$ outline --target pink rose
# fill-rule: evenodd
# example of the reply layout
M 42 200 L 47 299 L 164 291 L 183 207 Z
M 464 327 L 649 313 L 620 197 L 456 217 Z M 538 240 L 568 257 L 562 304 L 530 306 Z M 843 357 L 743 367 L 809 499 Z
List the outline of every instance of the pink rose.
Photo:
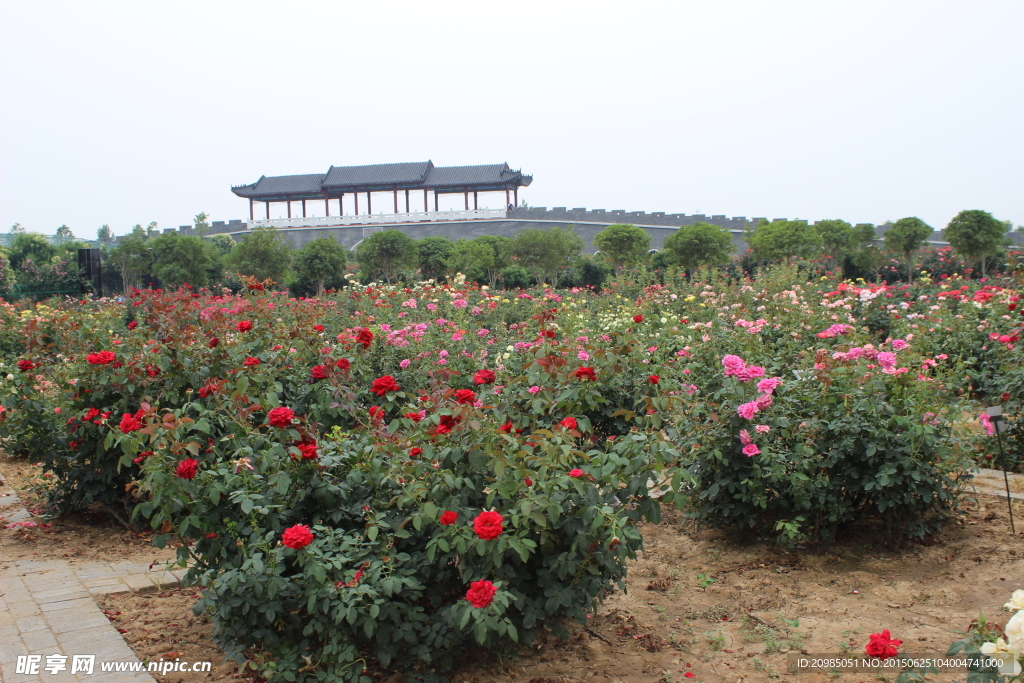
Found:
M 736 413 L 741 417 L 748 420 L 752 419 L 758 411 L 758 402 L 749 402 L 739 406 Z
M 751 443 L 743 447 L 742 451 L 744 455 L 751 457 L 760 453 L 761 452 L 757 445 Z

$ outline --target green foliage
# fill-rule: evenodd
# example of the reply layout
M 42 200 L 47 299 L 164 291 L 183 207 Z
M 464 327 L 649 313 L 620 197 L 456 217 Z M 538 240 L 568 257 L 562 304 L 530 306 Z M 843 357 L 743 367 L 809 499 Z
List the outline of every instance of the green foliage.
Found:
M 0 295 L 9 294 L 13 289 L 15 282 L 15 273 L 10 264 L 7 253 L 0 249 Z
M 364 275 L 371 278 L 381 277 L 390 284 L 396 279 L 402 270 L 414 268 L 417 262 L 417 248 L 415 240 L 399 230 L 386 230 L 372 234 L 359 243 L 356 249 L 356 258 Z
M 603 254 L 612 261 L 615 272 L 619 274 L 624 266 L 645 260 L 650 249 L 651 237 L 644 229 L 628 224 L 612 224 L 594 236 L 593 243 Z
M 776 221 L 758 227 L 747 239 L 748 245 L 760 258 L 771 260 L 784 260 L 788 263 L 793 257 L 810 258 L 819 252 L 822 246 L 822 238 L 814 228 L 801 221 Z
M 271 280 L 278 283 L 284 282 L 292 256 L 290 247 L 284 237 L 273 227 L 258 227 L 243 236 L 240 242 L 236 244 L 226 258 L 226 266 L 243 275 L 255 277 L 258 281 Z
M 194 217 L 194 226 L 193 228 L 197 236 L 202 237 L 206 235 L 210 228 L 209 217 L 205 212 L 201 212 Z
M 421 279 L 432 279 L 439 283 L 446 278 L 448 269 L 447 262 L 453 251 L 453 242 L 447 238 L 442 236 L 432 236 L 417 240 L 416 245 Z
M 19 271 L 27 260 L 30 260 L 38 266 L 48 264 L 56 257 L 58 250 L 56 246 L 52 244 L 42 234 L 20 232 L 14 239 L 8 249 L 8 256 L 10 265 L 15 271 Z
M 727 263 L 733 250 L 731 235 L 729 231 L 719 226 L 699 222 L 694 224 L 682 226 L 665 240 L 664 247 L 667 261 L 686 270 L 691 271 L 703 266 L 720 265 Z
M 446 262 L 447 269 L 453 273 L 463 273 L 469 280 L 477 282 L 490 282 L 489 273 L 494 271 L 495 253 L 488 244 L 475 240 L 458 239 L 453 245 L 451 253 Z
M 108 224 L 105 224 L 97 229 L 97 240 L 103 243 L 108 243 L 114 240 L 113 232 Z
M 67 240 L 74 239 L 74 235 L 70 227 L 62 224 L 60 227 L 58 227 L 55 233 L 55 237 L 63 240 Z
M 1006 227 L 1004 223 L 994 218 L 990 213 L 979 210 L 965 210 L 956 215 L 945 228 L 944 236 L 955 251 L 968 260 L 981 260 L 982 277 L 985 276 L 987 258 L 996 254 L 1006 241 Z
M 914 252 L 924 245 L 925 241 L 933 232 L 933 228 L 917 217 L 906 217 L 898 220 L 884 235 L 884 241 L 887 248 L 903 255 L 908 265 L 909 278 L 912 283 L 914 273 L 913 256 Z
M 222 233 L 218 233 L 205 238 L 205 239 L 211 246 L 215 253 L 222 257 L 227 256 L 232 250 L 235 245 L 235 240 L 229 235 Z
M 347 259 L 347 253 L 344 247 L 331 237 L 326 237 L 308 242 L 295 257 L 294 263 L 295 273 L 299 281 L 303 280 L 315 283 L 316 296 L 322 296 L 325 288 L 325 282 L 338 280 L 343 276 Z
M 828 219 L 814 223 L 814 229 L 821 236 L 824 252 L 828 259 L 830 269 L 834 270 L 844 257 L 852 251 L 857 243 L 855 228 L 845 221 L 834 219 Z
M 483 235 L 474 239 L 473 242 L 486 245 L 490 248 L 493 256 L 490 265 L 486 266 L 487 274 L 489 285 L 493 290 L 496 286 L 500 272 L 511 264 L 511 247 L 512 241 L 508 238 L 502 236 L 492 235 Z
M 199 237 L 182 235 L 177 232 L 171 232 L 149 240 L 147 246 L 152 250 L 153 256 L 152 272 L 166 287 L 175 287 L 186 284 L 196 287 L 204 287 L 212 281 L 220 280 L 216 270 L 216 263 L 211 249 L 207 243 Z
M 117 246 L 109 252 L 109 263 L 120 273 L 125 291 L 135 288 L 142 288 L 143 278 L 151 274 L 154 256 L 144 232 L 139 225 L 137 230 L 119 240 Z
M 578 258 L 584 246 L 583 240 L 570 228 L 555 227 L 545 230 L 533 228 L 522 231 L 512 240 L 511 253 L 518 263 L 530 271 L 537 282 L 545 282 L 556 288 L 562 272 L 570 266 L 574 260 Z

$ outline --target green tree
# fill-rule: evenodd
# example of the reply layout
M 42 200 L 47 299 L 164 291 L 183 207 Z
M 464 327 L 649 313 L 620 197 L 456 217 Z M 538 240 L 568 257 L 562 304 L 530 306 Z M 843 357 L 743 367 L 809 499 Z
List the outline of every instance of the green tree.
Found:
M 582 239 L 570 229 L 554 227 L 547 230 L 532 228 L 520 232 L 512 241 L 512 254 L 522 266 L 530 270 L 538 284 L 548 282 L 553 288 L 557 288 L 561 269 L 568 268 L 574 259 L 578 258 L 585 244 Z
M 453 250 L 453 242 L 447 238 L 440 236 L 430 236 L 417 241 L 418 262 L 422 280 L 433 279 L 440 282 L 447 276 L 447 261 Z
M 11 267 L 16 271 L 20 270 L 26 261 L 30 260 L 38 266 L 50 263 L 58 253 L 57 247 L 49 242 L 44 235 L 36 233 L 22 233 L 17 234 L 9 247 L 9 258 Z
M 856 237 L 855 230 L 848 222 L 837 219 L 825 219 L 814 224 L 814 229 L 821 236 L 824 252 L 828 260 L 828 266 L 830 270 L 836 270 L 837 264 L 842 262 L 844 256 L 853 251 Z
M 950 222 L 944 232 L 945 238 L 952 248 L 966 259 L 981 260 L 982 277 L 986 276 L 986 262 L 988 257 L 995 255 L 1006 242 L 1006 225 L 993 217 L 990 213 L 980 210 L 966 210 L 960 212 Z
M 210 244 L 214 251 L 222 257 L 227 256 L 232 250 L 236 243 L 234 239 L 229 235 L 221 233 L 206 237 L 205 240 Z
M 702 266 L 719 265 L 728 263 L 733 250 L 731 233 L 723 227 L 702 222 L 698 222 L 694 224 L 682 226 L 665 240 L 663 253 L 666 253 L 666 261 L 687 270 L 689 280 L 690 272 Z
M 326 237 L 309 242 L 296 255 L 294 261 L 294 269 L 298 279 L 316 282 L 316 292 L 318 297 L 323 295 L 325 281 L 343 276 L 347 260 L 347 253 L 344 247 L 331 237 Z
M 9 262 L 8 254 L 2 249 L 0 249 L 0 294 L 9 294 L 12 290 L 12 288 L 15 283 L 15 273 Z
M 74 235 L 72 231 L 69 226 L 62 224 L 56 231 L 55 235 L 58 239 L 65 240 L 74 239 Z
M 226 258 L 228 266 L 243 275 L 254 277 L 261 281 L 269 279 L 277 283 L 283 282 L 288 271 L 291 258 L 291 249 L 283 236 L 274 227 L 259 227 L 244 235 L 241 241 L 236 244 Z
M 492 289 L 496 287 L 501 271 L 511 265 L 511 250 L 512 240 L 506 237 L 497 235 L 482 235 L 471 241 L 487 246 L 492 251 L 493 259 L 485 267 L 489 284 Z
M 767 224 L 760 225 L 748 239 L 748 245 L 758 257 L 770 260 L 784 259 L 788 264 L 793 257 L 810 258 L 822 249 L 822 238 L 813 227 L 801 221 L 775 221 Z
M 154 237 L 159 235 L 159 230 L 157 221 L 151 221 L 145 229 L 146 237 Z M 141 227 L 140 225 L 135 227 Z
M 113 241 L 114 237 L 112 230 L 108 224 L 105 224 L 97 229 L 97 238 L 99 242 L 105 244 Z
M 213 258 L 210 246 L 199 237 L 183 235 L 177 232 L 171 232 L 149 240 L 149 245 L 153 253 L 153 273 L 166 287 L 176 287 L 187 283 L 194 287 L 205 287 L 210 281 L 210 274 L 214 266 Z
M 372 277 L 382 276 L 390 285 L 403 268 L 414 268 L 417 263 L 418 252 L 415 240 L 399 230 L 392 229 L 371 234 L 357 245 L 356 258 L 365 275 Z
M 153 263 L 153 252 L 147 243 L 144 229 L 139 225 L 132 233 L 120 239 L 117 245 L 109 252 L 109 263 L 120 273 L 125 292 L 132 288 L 142 288 L 143 278 L 151 274 Z
M 630 224 L 611 224 L 593 237 L 593 244 L 612 262 L 616 275 L 621 274 L 622 269 L 625 265 L 635 263 L 645 259 L 650 249 L 651 237 L 644 229 Z
M 920 247 L 924 245 L 926 240 L 933 232 L 933 228 L 917 217 L 905 217 L 896 221 L 893 225 L 884 235 L 884 242 L 887 249 L 897 252 L 903 255 L 908 267 L 909 279 L 912 284 L 914 274 L 913 255 Z
M 493 269 L 495 257 L 494 253 L 489 245 L 477 240 L 458 239 L 454 242 L 452 251 L 447 261 L 448 271 L 455 273 L 460 272 L 466 275 L 468 279 L 478 282 L 488 278 L 490 272 L 495 271 L 495 279 L 499 271 Z
M 16 223 L 11 226 L 10 234 L 25 234 L 25 229 L 20 223 Z
M 208 221 L 209 217 L 205 212 L 201 212 L 194 217 L 194 231 L 197 236 L 204 237 L 211 227 Z

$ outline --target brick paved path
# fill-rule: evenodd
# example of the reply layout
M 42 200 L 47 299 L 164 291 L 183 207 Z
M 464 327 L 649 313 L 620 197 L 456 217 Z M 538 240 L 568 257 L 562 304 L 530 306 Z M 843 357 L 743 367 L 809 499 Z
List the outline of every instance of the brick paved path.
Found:
M 95 562 L 71 564 L 63 560 L 17 561 L 0 572 L 0 680 L 4 683 L 62 683 L 72 681 L 91 681 L 95 683 L 152 683 L 155 679 L 147 673 L 104 673 L 100 671 L 100 662 L 140 662 L 121 635 L 94 601 L 93 596 L 98 594 L 173 587 L 178 583 L 184 571 L 167 572 L 159 564 L 150 569 L 149 563 L 116 562 L 110 563 Z M 0 487 L 0 515 L 6 518 L 5 524 L 31 521 L 31 516 L 20 505 L 14 491 L 7 487 Z M 93 674 L 71 673 L 73 655 L 96 655 Z M 42 655 L 37 674 L 17 673 L 17 658 L 23 655 Z M 64 655 L 64 670 L 50 673 L 46 669 L 48 655 Z

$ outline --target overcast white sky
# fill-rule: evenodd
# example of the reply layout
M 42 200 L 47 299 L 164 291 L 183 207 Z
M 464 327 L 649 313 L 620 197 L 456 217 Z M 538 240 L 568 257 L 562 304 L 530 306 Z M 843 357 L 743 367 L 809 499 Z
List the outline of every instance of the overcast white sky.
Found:
M 180 0 L 1 2 L 2 51 L 0 232 L 16 222 L 50 235 L 63 223 L 89 239 L 104 222 L 123 235 L 137 222 L 176 228 L 204 210 L 216 221 L 247 217 L 248 205 L 229 189 L 265 175 L 324 172 L 332 165 L 431 160 L 438 166 L 506 162 L 536 177 L 520 197 L 532 205 L 878 222 L 916 214 L 939 230 L 961 209 L 983 209 L 1017 224 L 1024 223 L 1024 6 L 1021 0 L 834 1 L 710 0 L 607 2 L 554 0 L 405 2 Z

